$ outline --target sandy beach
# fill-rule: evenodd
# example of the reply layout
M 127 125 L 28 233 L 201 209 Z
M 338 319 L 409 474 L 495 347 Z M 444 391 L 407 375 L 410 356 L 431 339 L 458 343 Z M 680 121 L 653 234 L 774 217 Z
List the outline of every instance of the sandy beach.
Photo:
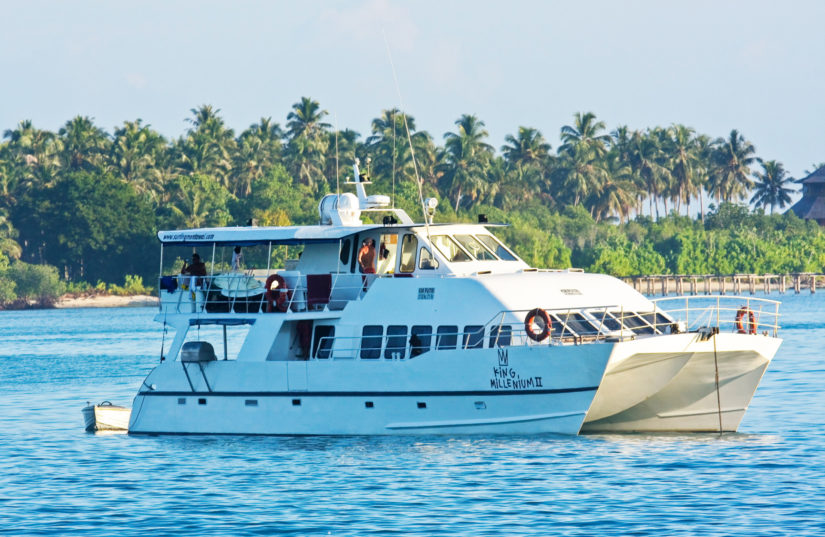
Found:
M 101 295 L 95 296 L 71 297 L 63 297 L 55 303 L 55 308 L 101 308 L 124 307 L 133 307 L 158 306 L 158 297 L 146 295 L 126 296 Z

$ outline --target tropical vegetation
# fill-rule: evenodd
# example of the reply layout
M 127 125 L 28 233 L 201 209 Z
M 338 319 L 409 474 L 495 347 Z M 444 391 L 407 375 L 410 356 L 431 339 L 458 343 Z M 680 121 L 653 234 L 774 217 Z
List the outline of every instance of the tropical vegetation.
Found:
M 393 203 L 418 217 L 421 196 L 440 199 L 437 221 L 473 221 L 480 212 L 490 220 L 512 224 L 498 231 L 526 261 L 538 267 L 578 267 L 615 274 L 822 271 L 825 264 L 825 233 L 815 224 L 778 212 L 789 206 L 792 180 L 780 161 L 758 158 L 755 146 L 737 130 L 716 138 L 680 124 L 636 130 L 620 125 L 611 130 L 591 112 L 576 113 L 570 125 L 561 126 L 556 149 L 537 127 L 519 126 L 497 151 L 483 120 L 471 113 L 458 116 L 452 130 L 438 137 L 418 128 L 413 117 L 396 108 L 380 111 L 365 138 L 350 129 L 336 130 L 327 121 L 329 114 L 318 101 L 303 96 L 288 113 L 284 127 L 266 116 L 239 133 L 225 125 L 220 110 L 208 104 L 192 109 L 185 133 L 170 140 L 138 118 L 107 131 L 85 115 L 70 119 L 56 133 L 38 128 L 28 119 L 5 131 L 0 146 L 0 304 L 22 299 L 50 301 L 67 288 L 143 288 L 143 281 L 154 281 L 157 264 L 155 233 L 159 229 L 245 224 L 253 218 L 262 226 L 317 223 L 317 202 L 323 194 L 344 190 L 356 157 L 374 183 L 373 192 L 392 194 Z

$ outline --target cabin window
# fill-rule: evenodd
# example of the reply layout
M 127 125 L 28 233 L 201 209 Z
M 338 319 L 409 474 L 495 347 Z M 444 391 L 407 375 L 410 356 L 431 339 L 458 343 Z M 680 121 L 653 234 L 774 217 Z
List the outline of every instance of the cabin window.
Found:
M 381 234 L 376 250 L 377 264 L 377 274 L 392 274 L 395 269 L 397 255 L 398 239 L 397 233 Z
M 627 327 L 637 334 L 655 334 L 655 331 L 645 320 L 634 313 L 630 312 L 610 312 L 615 316 Z
M 432 327 L 423 325 L 415 325 L 411 327 L 410 348 L 410 354 L 412 358 L 430 350 L 432 335 Z
M 437 269 L 439 265 L 437 260 L 433 257 L 431 252 L 426 248 L 422 247 L 420 250 L 419 263 L 419 269 L 428 270 Z
M 363 359 L 376 359 L 380 357 L 383 337 L 383 326 L 377 325 L 369 325 L 362 328 L 362 335 L 360 357 Z
M 332 349 L 334 334 L 335 336 L 335 326 L 328 326 L 320 325 L 315 327 L 314 337 L 313 341 L 314 357 L 321 359 L 326 359 L 330 358 Z
M 458 327 L 454 325 L 446 325 L 444 326 L 439 326 L 437 330 L 436 347 L 438 350 L 451 349 L 456 349 Z
M 601 311 L 599 312 L 591 312 L 605 328 L 610 331 L 619 331 L 622 327 L 618 320 L 611 314 L 606 312 Z
M 499 347 L 506 347 L 511 345 L 511 339 L 512 329 L 510 325 L 493 326 L 490 331 L 489 346 L 490 348 Z
M 472 259 L 467 253 L 463 251 L 451 237 L 446 235 L 436 235 L 431 237 L 432 243 L 445 258 L 450 262 L 462 262 L 471 261 Z
M 477 235 L 476 238 L 497 256 L 504 261 L 516 261 L 517 259 L 515 255 L 510 251 L 492 235 Z
M 666 326 L 668 326 L 673 322 L 671 320 L 661 313 L 656 313 L 653 312 L 649 313 L 640 313 L 639 315 L 655 328 L 657 332 L 664 332 Z
M 474 349 L 483 348 L 484 326 L 480 325 L 469 325 L 464 327 L 464 331 L 462 345 L 463 349 Z
M 497 257 L 493 254 L 475 238 L 471 235 L 460 235 L 456 234 L 455 238 L 461 245 L 466 250 L 479 261 L 497 260 Z
M 559 317 L 564 320 L 567 327 L 566 333 L 570 333 L 571 329 L 577 335 L 581 336 L 584 335 L 593 335 L 597 333 L 596 327 L 581 314 L 579 313 L 571 313 L 567 314 L 559 314 Z
M 399 268 L 399 273 L 412 273 L 415 268 L 415 258 L 418 240 L 414 234 L 405 234 L 402 239 L 401 250 L 401 256 Z
M 401 325 L 391 325 L 387 327 L 387 341 L 384 356 L 387 359 L 404 359 L 406 354 L 407 332 L 407 326 Z
M 339 255 L 340 260 L 342 265 L 347 265 L 349 261 L 350 257 L 351 241 L 350 239 L 344 239 L 341 243 Z

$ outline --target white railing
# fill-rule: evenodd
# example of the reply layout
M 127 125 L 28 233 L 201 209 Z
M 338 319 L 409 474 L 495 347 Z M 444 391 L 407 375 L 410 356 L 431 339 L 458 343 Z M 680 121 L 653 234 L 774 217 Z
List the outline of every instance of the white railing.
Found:
M 768 299 L 738 296 L 717 295 L 715 296 L 693 296 L 665 297 L 653 300 L 657 312 L 665 312 L 676 320 L 684 322 L 686 331 L 692 331 L 700 328 L 713 327 L 718 328 L 720 332 L 730 331 L 748 333 L 767 333 L 776 338 L 779 330 L 779 310 L 780 302 Z M 750 325 L 752 314 L 754 323 Z

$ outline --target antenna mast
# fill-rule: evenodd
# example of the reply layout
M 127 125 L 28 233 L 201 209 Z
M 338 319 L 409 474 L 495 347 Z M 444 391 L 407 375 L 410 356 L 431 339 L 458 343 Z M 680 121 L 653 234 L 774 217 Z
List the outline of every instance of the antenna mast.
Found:
M 419 197 L 419 201 L 423 216 L 427 235 L 429 238 L 429 221 L 426 208 L 423 197 L 423 192 L 422 183 L 418 169 L 417 163 L 411 137 L 410 131 L 405 112 L 403 112 L 404 107 L 399 84 L 393 62 L 390 48 L 383 28 L 382 33 L 385 43 L 398 96 L 403 120 L 411 153 L 412 160 L 418 188 Z

